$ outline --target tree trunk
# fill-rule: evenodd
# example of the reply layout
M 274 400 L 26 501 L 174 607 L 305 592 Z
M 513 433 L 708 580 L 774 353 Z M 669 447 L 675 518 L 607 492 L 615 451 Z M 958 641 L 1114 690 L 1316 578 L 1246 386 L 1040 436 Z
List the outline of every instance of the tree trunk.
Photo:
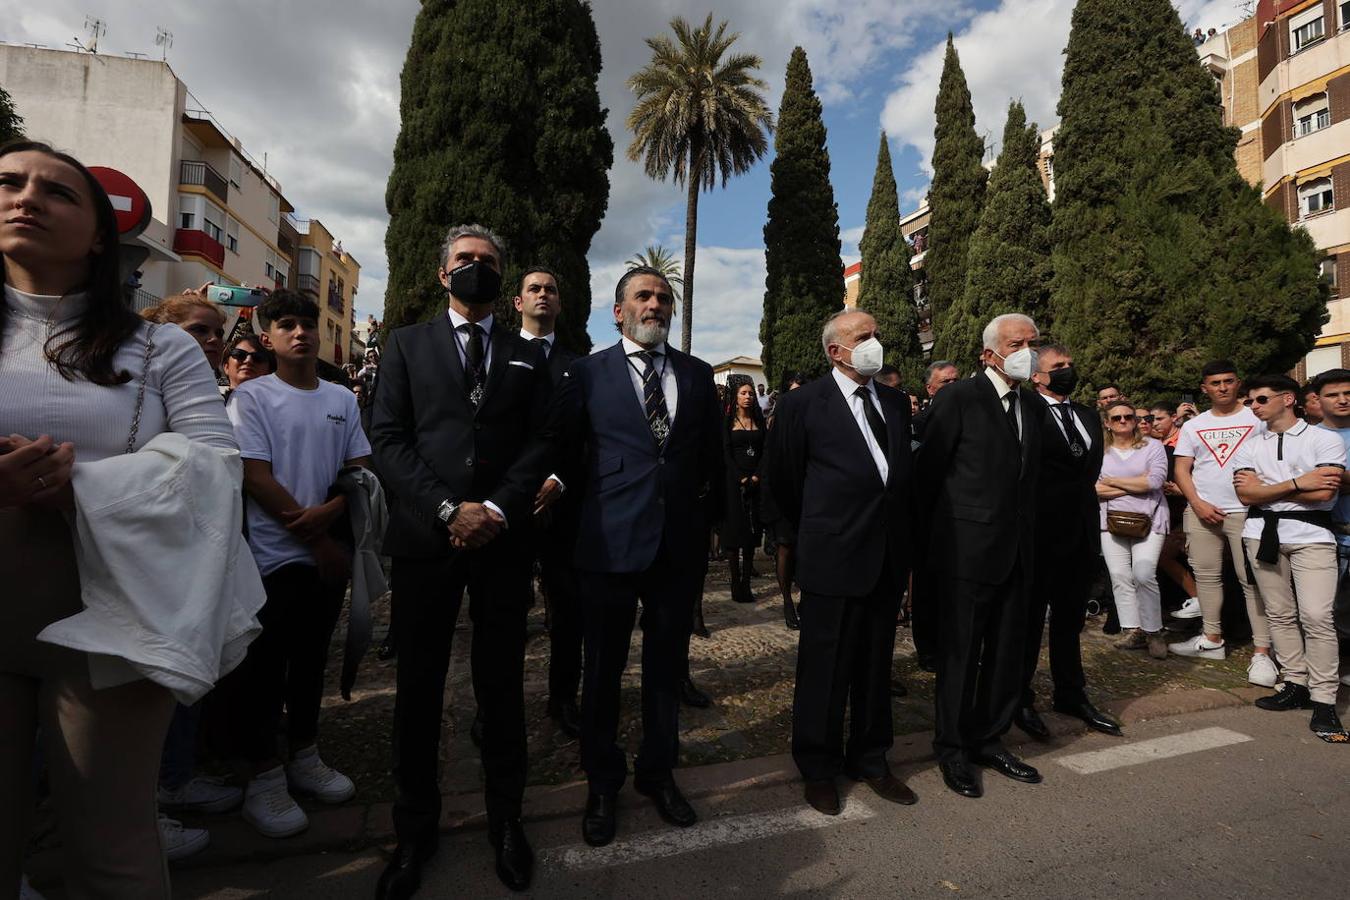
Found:
M 701 184 L 701 160 L 694 149 L 691 149 L 686 217 L 685 254 L 683 277 L 681 340 L 681 350 L 686 353 L 691 353 L 692 337 L 692 319 L 697 223 L 698 196 Z

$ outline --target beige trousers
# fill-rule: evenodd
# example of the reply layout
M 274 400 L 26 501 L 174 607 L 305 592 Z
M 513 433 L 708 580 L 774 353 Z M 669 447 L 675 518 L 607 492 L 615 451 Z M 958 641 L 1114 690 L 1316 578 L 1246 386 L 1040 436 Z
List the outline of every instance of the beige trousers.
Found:
M 35 734 L 40 725 L 63 855 L 66 896 L 80 900 L 165 900 L 171 893 L 157 825 L 156 788 L 161 749 L 175 703 L 170 692 L 145 679 L 101 691 L 91 688 L 86 655 L 35 641 L 43 626 L 80 610 L 79 584 L 68 525 L 60 515 L 38 510 L 0 509 L 0 583 L 6 586 L 0 600 L 0 898 L 17 897 L 21 865 L 33 808 Z
M 1204 634 L 1222 634 L 1221 615 L 1224 594 L 1222 580 L 1224 547 L 1228 548 L 1245 598 L 1254 646 L 1261 648 L 1270 648 L 1271 634 L 1261 596 L 1257 586 L 1250 582 L 1243 562 L 1242 547 L 1242 531 L 1247 517 L 1245 513 L 1229 513 L 1221 526 L 1206 525 L 1188 505 L 1184 513 L 1183 522 L 1187 540 L 1187 552 L 1195 577 L 1202 614 Z
M 1265 606 L 1274 648 L 1286 682 L 1307 686 L 1314 702 L 1335 704 L 1338 687 L 1338 640 L 1333 619 L 1333 605 L 1337 587 L 1337 550 L 1334 544 L 1281 544 L 1278 563 L 1268 564 L 1256 560 L 1260 540 L 1248 538 L 1246 543 L 1254 574 Z

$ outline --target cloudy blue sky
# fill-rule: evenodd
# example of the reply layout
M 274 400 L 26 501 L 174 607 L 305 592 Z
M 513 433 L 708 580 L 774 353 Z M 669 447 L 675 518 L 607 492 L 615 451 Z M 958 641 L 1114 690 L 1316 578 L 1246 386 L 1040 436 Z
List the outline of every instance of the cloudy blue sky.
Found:
M 386 277 L 384 188 L 398 126 L 399 73 L 418 5 L 416 0 L 223 0 L 150 4 L 128 0 L 48 0 L 38 5 L 6 0 L 0 40 L 62 47 L 81 31 L 87 14 L 105 19 L 104 52 L 152 51 L 156 26 L 168 27 L 176 37 L 168 60 L 192 92 L 259 159 L 266 151 L 270 168 L 301 216 L 321 218 L 363 265 L 358 313 L 380 312 Z M 935 98 L 945 35 L 952 30 L 973 93 L 978 131 L 997 141 L 1009 99 L 1022 99 L 1033 121 L 1052 125 L 1073 0 L 719 0 L 713 11 L 741 33 L 738 49 L 761 55 L 773 110 L 780 100 L 786 61 L 794 44 L 805 46 L 824 106 L 846 262 L 855 261 L 873 174 L 878 130 L 888 131 L 903 211 L 913 210 L 926 190 Z M 708 0 L 592 0 L 605 63 L 599 86 L 616 147 L 608 214 L 591 250 L 594 306 L 588 328 L 599 346 L 612 339 L 609 297 L 625 260 L 651 242 L 683 252 L 683 191 L 651 181 L 622 154 L 632 138 L 623 125 L 633 101 L 623 82 L 647 60 L 643 37 L 663 31 L 674 14 L 700 20 L 710 10 Z M 762 230 L 769 193 L 769 158 L 753 171 L 701 199 L 694 351 L 713 363 L 739 354 L 759 355 L 758 326 L 764 286 Z M 1174 0 L 1185 22 L 1217 28 L 1241 19 L 1238 0 Z

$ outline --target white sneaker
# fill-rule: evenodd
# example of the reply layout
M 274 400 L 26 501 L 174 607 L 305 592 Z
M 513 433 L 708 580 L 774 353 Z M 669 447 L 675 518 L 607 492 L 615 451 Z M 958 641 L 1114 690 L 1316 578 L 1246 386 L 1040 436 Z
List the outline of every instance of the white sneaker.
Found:
M 278 766 L 252 778 L 245 790 L 242 814 L 244 819 L 265 837 L 282 838 L 295 835 L 306 829 L 309 823 L 306 815 L 287 791 L 286 775 L 282 767 Z
M 286 775 L 291 787 L 298 793 L 309 795 L 322 802 L 333 804 L 345 802 L 355 795 L 356 789 L 351 779 L 325 764 L 318 755 L 317 746 L 313 745 L 298 752 L 286 767 Z
M 1172 617 L 1178 619 L 1192 619 L 1201 617 L 1202 613 L 1199 601 L 1197 597 L 1191 597 L 1186 600 L 1180 608 L 1170 614 Z
M 193 855 L 205 849 L 210 842 L 209 832 L 205 829 L 189 828 L 184 827 L 181 822 L 160 814 L 158 820 L 161 848 L 167 860 L 172 861 L 179 860 Z
M 1227 656 L 1224 642 L 1214 643 L 1208 641 L 1202 633 L 1194 638 L 1168 645 L 1172 654 L 1180 656 L 1222 660 Z
M 221 813 L 234 808 L 242 802 L 244 792 L 238 788 L 225 785 L 223 779 L 210 776 L 199 776 L 191 779 L 179 788 L 172 790 L 160 787 L 157 793 L 159 807 L 167 809 L 193 811 L 209 813 Z
M 44 896 L 35 890 L 30 884 L 26 875 L 20 877 L 21 879 L 18 900 L 45 900 Z
M 1248 683 L 1264 687 L 1273 688 L 1278 680 L 1278 670 L 1269 653 L 1254 653 L 1249 663 L 1248 670 Z
M 1350 672 L 1348 672 L 1341 676 L 1340 679 L 1341 684 L 1345 685 L 1350 686 Z

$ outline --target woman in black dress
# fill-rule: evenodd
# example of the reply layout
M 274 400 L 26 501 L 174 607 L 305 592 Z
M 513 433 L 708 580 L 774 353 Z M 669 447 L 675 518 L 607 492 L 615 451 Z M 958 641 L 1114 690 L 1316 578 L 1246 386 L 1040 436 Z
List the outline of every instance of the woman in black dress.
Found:
M 776 575 L 783 601 L 784 623 L 789 630 L 799 630 L 799 620 L 792 596 L 792 585 L 795 572 L 794 548 L 796 540 L 796 525 L 780 513 L 768 485 L 761 481 L 761 513 L 764 525 L 775 548 Z M 801 372 L 786 373 L 783 378 L 780 396 L 807 383 L 808 377 Z M 771 420 L 768 427 L 774 427 Z
M 735 389 L 731 406 L 727 414 L 723 437 L 727 481 L 726 512 L 721 531 L 721 545 L 729 560 L 732 600 L 743 603 L 753 602 L 750 581 L 753 556 L 762 536 L 760 508 L 760 471 L 765 443 L 765 424 L 752 383 L 741 383 Z

